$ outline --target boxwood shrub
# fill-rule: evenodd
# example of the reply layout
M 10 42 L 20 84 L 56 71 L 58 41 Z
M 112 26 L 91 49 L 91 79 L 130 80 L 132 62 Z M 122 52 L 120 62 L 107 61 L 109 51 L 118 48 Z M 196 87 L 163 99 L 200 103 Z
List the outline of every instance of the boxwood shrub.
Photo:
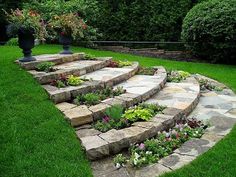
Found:
M 184 20 L 182 28 L 182 39 L 187 43 L 187 47 L 196 55 L 201 58 L 214 62 L 230 64 L 236 64 L 236 54 L 236 0 L 221 0 L 223 1 L 215 0 L 211 0 L 199 4 L 192 8 L 187 15 Z

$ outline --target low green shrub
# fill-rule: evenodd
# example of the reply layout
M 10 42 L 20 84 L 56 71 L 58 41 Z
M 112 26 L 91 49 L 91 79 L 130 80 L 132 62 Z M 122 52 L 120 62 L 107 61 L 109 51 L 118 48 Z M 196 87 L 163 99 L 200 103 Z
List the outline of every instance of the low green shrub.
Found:
M 182 71 L 174 71 L 171 70 L 167 71 L 167 82 L 175 82 L 177 83 L 182 81 L 183 80 L 184 80 L 190 76 L 190 73 Z
M 124 87 L 118 87 L 114 89 L 110 87 L 105 87 L 104 89 L 96 91 L 92 93 L 82 94 L 78 95 L 74 101 L 75 104 L 80 105 L 84 104 L 89 106 L 98 104 L 99 103 L 103 100 L 108 99 L 106 98 L 111 98 L 115 96 L 118 96 L 126 92 L 127 91 L 122 88 Z
M 54 70 L 57 70 L 52 67 L 56 64 L 52 62 L 44 62 L 42 63 L 41 63 L 36 66 L 36 70 L 38 71 L 51 72 L 56 71 Z
M 192 8 L 187 15 L 184 20 L 182 28 L 182 38 L 184 42 L 186 42 L 187 46 L 193 53 L 201 59 L 207 60 L 211 62 L 214 62 L 230 64 L 236 64 L 236 16 L 236 0 L 210 0 L 199 4 Z
M 18 38 L 11 38 L 11 39 L 7 41 L 5 45 L 10 46 L 18 46 Z
M 156 69 L 152 67 L 140 67 L 138 73 L 138 74 L 143 75 L 151 75 L 151 76 L 155 74 L 157 70 L 158 69 Z

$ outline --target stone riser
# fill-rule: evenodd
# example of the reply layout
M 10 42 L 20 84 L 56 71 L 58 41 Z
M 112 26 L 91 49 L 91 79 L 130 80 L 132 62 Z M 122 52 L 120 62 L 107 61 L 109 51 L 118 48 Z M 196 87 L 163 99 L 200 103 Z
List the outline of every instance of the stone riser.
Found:
M 125 93 L 119 96 L 117 96 L 113 98 L 109 98 L 103 101 L 99 104 L 89 107 L 88 107 L 84 105 L 80 106 L 78 106 L 74 104 L 67 103 L 63 103 L 57 104 L 57 108 L 63 112 L 66 118 L 67 117 L 71 123 L 72 126 L 79 126 L 84 124 L 84 122 L 89 123 L 91 123 L 97 120 L 102 118 L 104 115 L 105 110 L 110 107 L 117 104 L 121 105 L 125 108 L 127 108 L 135 105 L 146 100 L 155 94 L 162 89 L 166 81 L 166 75 L 161 82 L 157 83 L 157 85 L 146 92 L 144 94 L 138 95 L 130 93 Z M 86 115 L 81 113 L 83 112 L 81 110 L 85 111 L 86 108 Z M 75 112 L 72 115 L 71 112 Z M 87 121 L 84 120 L 87 119 Z
M 180 119 L 181 117 L 186 116 L 194 109 L 198 102 L 200 94 L 200 89 L 194 93 L 195 97 L 188 101 L 188 106 L 181 110 L 176 108 L 168 107 L 162 112 L 165 114 L 160 114 L 155 116 L 151 121 L 145 122 L 136 122 L 130 127 L 119 130 L 111 130 L 105 133 L 100 133 L 93 129 L 82 129 L 77 131 L 77 135 L 81 136 L 81 131 L 87 131 L 88 135 L 90 130 L 93 135 L 89 136 L 81 137 L 80 139 L 84 147 L 85 147 L 88 158 L 91 160 L 102 158 L 111 154 L 115 154 L 119 152 L 123 149 L 128 148 L 132 144 L 141 142 L 148 138 L 155 136 L 159 132 L 170 128 L 174 126 L 176 121 Z
M 81 76 L 88 73 L 101 69 L 107 66 L 110 62 L 112 58 L 107 58 L 109 59 L 104 58 L 104 60 L 100 60 L 100 62 L 92 65 L 81 68 L 71 69 L 69 70 L 65 69 L 61 69 L 57 71 L 48 73 L 42 72 L 38 72 L 35 70 L 31 70 L 29 71 L 40 84 L 46 84 L 50 83 L 55 80 L 60 78 L 62 76 L 66 76 L 70 75 Z M 56 65 L 55 68 L 57 68 Z
M 126 80 L 135 75 L 138 70 L 139 66 L 138 63 L 134 63 L 131 67 L 127 67 L 129 68 L 129 71 L 125 72 L 124 73 L 109 79 L 105 81 L 89 81 L 82 84 L 83 85 L 73 87 L 71 86 L 64 88 L 59 89 L 59 88 L 49 85 L 43 85 L 44 89 L 46 90 L 49 95 L 50 99 L 55 103 L 59 103 L 67 101 L 69 101 L 73 98 L 80 94 L 85 94 L 93 91 L 99 89 L 104 88 L 107 86 L 112 86 L 117 84 L 121 82 Z
M 71 62 L 79 60 L 84 57 L 85 54 L 83 53 L 74 53 L 76 54 L 68 55 L 54 54 L 42 55 L 34 56 L 36 59 L 36 61 L 28 62 L 19 62 L 19 60 L 16 60 L 16 64 L 17 63 L 23 68 L 27 70 L 34 70 L 37 65 L 44 62 L 54 62 L 56 65 L 61 64 L 68 62 Z

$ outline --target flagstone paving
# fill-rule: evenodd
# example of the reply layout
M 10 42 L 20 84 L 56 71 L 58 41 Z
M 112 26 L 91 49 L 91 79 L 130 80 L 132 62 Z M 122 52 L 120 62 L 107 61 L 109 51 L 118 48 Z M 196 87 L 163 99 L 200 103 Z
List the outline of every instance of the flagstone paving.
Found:
M 123 177 L 140 177 L 159 176 L 164 173 L 180 168 L 189 163 L 195 159 L 200 155 L 206 152 L 226 135 L 227 135 L 236 123 L 236 95 L 230 90 L 227 88 L 220 92 L 212 91 L 205 91 L 201 93 L 201 96 L 198 104 L 188 117 L 191 118 L 193 117 L 210 123 L 210 127 L 209 127 L 204 135 L 199 139 L 192 139 L 186 142 L 179 148 L 174 151 L 174 153 L 162 159 L 157 163 L 138 169 L 127 167 L 122 168 Z M 92 162 L 92 167 L 95 177 L 104 177 L 113 176 L 117 174 L 121 169 L 117 170 L 113 164 L 113 157 L 109 157 L 103 159 Z M 166 93 L 163 88 L 163 93 Z M 175 84 L 169 83 L 172 85 L 177 85 Z M 166 86 L 168 87 L 169 82 Z M 218 84 L 222 86 L 219 82 Z

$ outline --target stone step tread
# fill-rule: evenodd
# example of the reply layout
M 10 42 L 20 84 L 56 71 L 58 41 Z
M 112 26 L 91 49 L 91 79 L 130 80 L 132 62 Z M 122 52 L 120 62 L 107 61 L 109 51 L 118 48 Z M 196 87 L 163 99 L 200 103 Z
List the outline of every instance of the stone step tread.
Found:
M 159 93 L 155 95 L 151 98 L 146 101 L 146 103 L 152 103 L 162 105 L 168 107 L 182 110 L 188 108 L 190 102 L 194 101 L 196 98 L 196 94 L 201 94 L 200 93 L 200 89 L 199 84 L 194 77 L 188 77 L 184 82 L 178 83 L 167 83 L 164 88 L 164 89 L 159 92 Z M 200 95 L 198 95 L 199 98 Z
M 83 76 L 89 79 L 91 79 L 95 81 L 101 81 L 105 82 L 108 81 L 113 78 L 118 77 L 125 73 L 129 72 L 133 70 L 133 66 L 127 66 L 129 67 L 120 68 L 116 68 L 106 67 L 94 72 L 86 74 Z M 135 65 L 138 65 L 136 62 Z
M 75 86 L 70 86 L 63 88 L 58 88 L 54 86 L 50 85 L 42 85 L 49 95 L 52 100 L 56 103 L 65 102 L 65 101 L 69 101 L 74 97 L 75 97 L 79 94 L 87 93 L 92 91 L 96 89 L 99 89 L 106 86 L 112 86 L 130 78 L 131 77 L 138 71 L 139 65 L 137 62 L 134 62 L 132 66 L 125 67 L 121 68 L 104 68 L 100 70 L 87 74 L 86 74 L 82 76 L 88 79 L 92 79 L 92 81 L 87 81 L 82 84 L 83 85 Z M 115 74 L 112 74 L 113 69 L 115 72 Z
M 158 67 L 158 69 L 156 73 L 153 76 L 149 75 L 136 75 L 126 81 L 123 82 L 115 86 L 115 88 L 120 87 L 122 87 L 129 93 L 140 95 L 142 95 L 146 93 L 155 87 L 160 86 L 162 86 L 163 87 L 166 81 L 167 73 L 166 75 L 166 70 L 162 67 Z
M 80 76 L 90 72 L 95 71 L 102 68 L 107 66 L 111 60 L 112 58 L 105 57 L 103 58 L 99 58 L 96 60 L 81 60 L 70 62 L 65 63 L 54 66 L 53 68 L 57 69 L 56 71 L 52 72 L 44 72 L 33 70 L 28 71 L 40 82 L 38 83 L 44 84 L 49 83 L 56 79 L 57 79 L 63 75 L 64 76 L 70 75 L 71 74 Z
M 178 84 L 174 83 L 168 83 L 166 87 L 161 91 L 155 95 L 155 99 L 151 98 L 152 101 L 146 101 L 149 103 L 153 103 L 156 99 L 155 103 L 164 103 L 166 102 L 161 102 L 162 98 L 164 101 L 165 99 L 174 100 L 178 98 L 180 103 L 177 107 L 171 103 L 166 104 L 164 105 L 168 107 L 163 111 L 163 114 L 159 114 L 154 117 L 148 122 L 136 122 L 130 127 L 119 130 L 111 130 L 105 133 L 98 132 L 94 133 L 95 130 L 93 128 L 89 128 L 81 129 L 77 130 L 77 134 L 86 150 L 89 159 L 93 160 L 104 157 L 111 154 L 115 154 L 121 151 L 121 150 L 130 146 L 130 144 L 141 142 L 148 138 L 155 136 L 159 131 L 173 127 L 176 121 L 183 117 L 183 115 L 187 115 L 194 109 L 198 102 L 200 94 L 200 90 L 196 80 L 192 76 L 184 81 Z M 191 95 L 191 99 L 186 99 L 184 94 L 181 100 L 179 94 L 182 93 L 188 93 Z M 171 89 L 171 95 L 175 95 L 170 98 L 164 96 L 167 92 L 168 94 Z M 86 131 L 86 134 L 81 133 L 81 131 Z M 192 90 L 187 88 L 192 87 Z
M 36 61 L 26 62 L 21 62 L 18 60 L 16 60 L 17 63 L 24 68 L 28 70 L 33 70 L 39 64 L 43 62 L 54 62 L 56 64 L 61 64 L 63 63 L 75 61 L 80 59 L 84 57 L 85 54 L 83 53 L 75 53 L 71 55 L 57 54 L 46 54 L 34 56 L 36 59 Z
M 123 107 L 127 108 L 144 101 L 149 98 L 163 88 L 164 85 L 166 81 L 167 75 L 165 69 L 162 67 L 160 67 L 159 71 L 154 74 L 156 75 L 152 76 L 140 75 L 136 75 L 124 82 L 113 87 L 123 86 L 126 90 L 127 92 L 113 98 L 109 98 L 96 105 L 88 107 L 84 105 L 78 106 L 77 105 L 65 102 L 57 104 L 57 108 L 63 112 L 67 118 L 71 121 L 71 125 L 74 126 L 78 126 L 82 125 L 86 121 L 83 119 L 87 119 L 87 124 L 90 120 L 91 121 L 90 123 L 101 118 L 104 114 L 105 110 L 113 105 L 117 104 L 121 104 Z M 86 117 L 80 112 L 78 112 L 76 116 L 76 114 L 71 114 L 71 112 L 78 111 L 79 107 L 86 107 L 88 112 L 90 110 L 90 114 Z M 139 92 L 134 92 L 135 90 L 139 90 Z M 91 115 L 92 117 L 94 119 L 91 119 Z

